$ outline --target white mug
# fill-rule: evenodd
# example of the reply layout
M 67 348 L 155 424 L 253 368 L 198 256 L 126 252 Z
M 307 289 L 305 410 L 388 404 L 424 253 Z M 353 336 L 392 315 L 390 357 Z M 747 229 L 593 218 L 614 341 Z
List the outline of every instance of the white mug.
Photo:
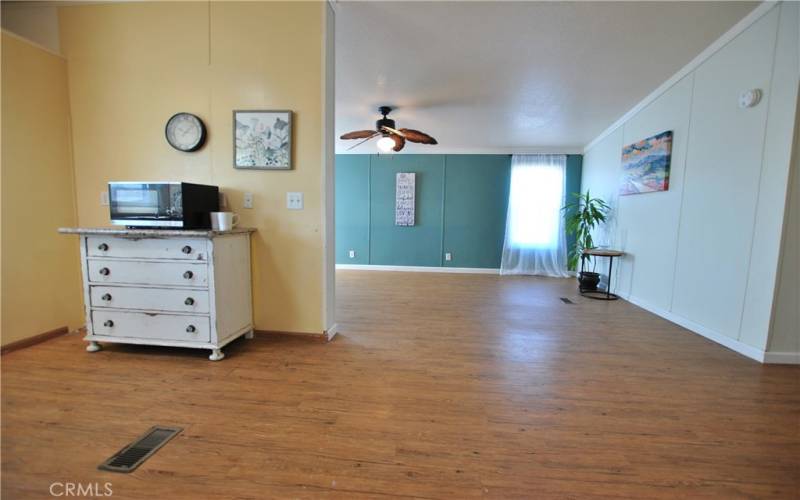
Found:
M 230 231 L 239 223 L 239 215 L 232 212 L 211 212 L 210 214 L 212 230 L 217 231 Z

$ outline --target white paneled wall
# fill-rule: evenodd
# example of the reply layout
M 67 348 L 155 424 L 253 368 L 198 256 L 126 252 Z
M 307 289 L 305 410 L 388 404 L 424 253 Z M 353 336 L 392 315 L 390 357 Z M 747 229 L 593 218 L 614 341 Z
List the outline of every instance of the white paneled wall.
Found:
M 798 38 L 798 3 L 763 5 L 744 30 L 722 45 L 715 52 L 603 137 L 590 145 L 585 154 L 582 187 L 608 200 L 614 209 L 613 219 L 598 236 L 598 241 L 623 249 L 627 254 L 616 270 L 617 292 L 631 301 L 751 357 L 763 360 L 767 351 L 781 245 L 796 107 L 800 42 Z M 621 147 L 666 130 L 674 131 L 669 191 L 618 197 Z M 751 109 L 738 107 L 739 93 L 756 87 L 764 93 L 761 103 Z
M 622 267 L 620 276 L 626 278 L 620 282 L 620 293 L 627 295 L 635 294 L 640 300 L 660 309 L 669 310 L 674 282 L 673 266 L 676 258 L 676 236 L 679 226 L 685 171 L 689 126 L 689 114 L 692 96 L 693 74 L 685 77 L 624 125 L 623 146 L 666 130 L 673 130 L 673 147 L 669 190 L 649 195 L 621 196 L 617 204 L 618 212 L 619 242 L 632 257 L 620 260 Z M 621 145 L 616 152 L 617 156 L 621 155 Z
M 688 149 L 687 169 L 678 242 L 672 309 L 675 313 L 731 338 L 738 339 L 747 283 L 764 143 L 774 45 L 779 9 L 773 9 L 696 70 Z M 756 88 L 766 91 L 763 100 L 757 107 L 741 109 L 738 105 L 738 96 L 742 91 Z

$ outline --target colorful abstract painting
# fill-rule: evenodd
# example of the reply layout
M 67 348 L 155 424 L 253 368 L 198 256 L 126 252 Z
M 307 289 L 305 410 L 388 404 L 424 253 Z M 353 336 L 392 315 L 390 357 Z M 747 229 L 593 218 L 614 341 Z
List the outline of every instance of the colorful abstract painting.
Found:
M 665 191 L 669 189 L 669 179 L 673 131 L 666 131 L 630 145 L 624 147 L 622 151 L 622 177 L 620 189 L 620 195 L 627 195 L 659 191 Z

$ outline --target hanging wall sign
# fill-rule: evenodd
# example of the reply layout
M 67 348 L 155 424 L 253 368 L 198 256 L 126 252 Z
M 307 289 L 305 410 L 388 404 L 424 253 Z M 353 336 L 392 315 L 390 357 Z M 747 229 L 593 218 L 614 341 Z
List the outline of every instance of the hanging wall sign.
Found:
M 396 173 L 396 199 L 395 222 L 396 226 L 415 226 L 415 173 Z

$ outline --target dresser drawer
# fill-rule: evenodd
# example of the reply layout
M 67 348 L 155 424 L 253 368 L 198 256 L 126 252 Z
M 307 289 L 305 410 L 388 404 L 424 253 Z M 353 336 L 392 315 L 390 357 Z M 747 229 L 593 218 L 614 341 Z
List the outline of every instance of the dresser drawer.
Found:
M 181 238 L 171 239 L 154 238 L 142 239 L 131 239 L 115 237 L 88 236 L 86 240 L 87 248 L 87 254 L 91 257 L 140 258 L 174 259 L 207 261 L 207 241 L 200 239 L 185 239 Z
M 164 285 L 207 286 L 208 282 L 208 267 L 206 263 L 180 262 L 165 262 L 125 261 L 106 259 L 88 259 L 88 278 L 91 283 L 106 283 Z
M 207 290 L 193 290 L 125 287 L 101 286 L 90 286 L 90 293 L 91 306 L 95 308 L 114 308 L 193 313 L 209 313 L 209 295 Z
M 126 338 L 175 340 L 210 342 L 210 322 L 208 317 L 202 316 L 174 315 L 168 314 L 92 310 L 92 323 L 94 335 L 99 335 Z

